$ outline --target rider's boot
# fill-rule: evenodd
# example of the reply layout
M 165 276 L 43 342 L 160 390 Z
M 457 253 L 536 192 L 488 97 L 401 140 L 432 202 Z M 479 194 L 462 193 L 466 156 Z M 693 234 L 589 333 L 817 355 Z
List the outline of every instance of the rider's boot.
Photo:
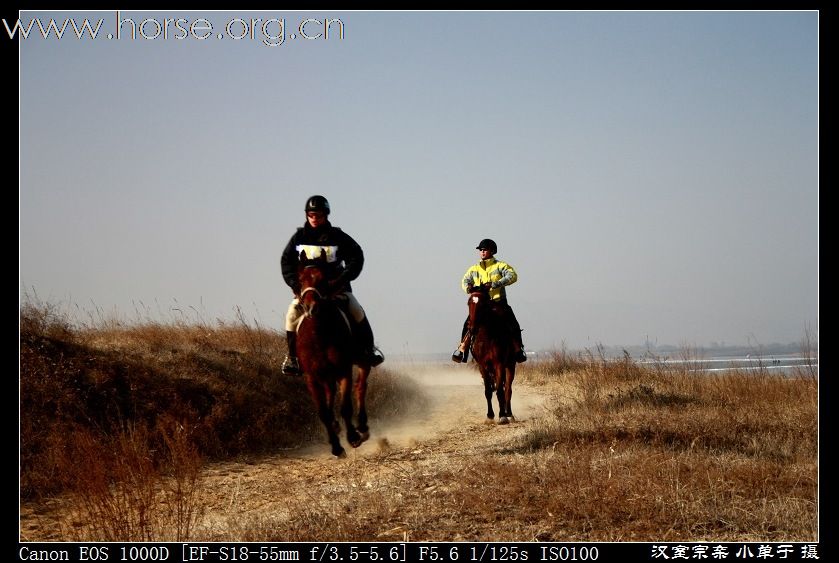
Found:
M 516 363 L 521 363 L 527 361 L 527 357 L 525 351 L 521 336 L 521 331 L 518 332 L 517 348 L 515 356 Z
M 368 363 L 373 367 L 380 365 L 385 359 L 383 353 L 374 345 L 374 338 L 371 326 L 366 316 L 356 325 L 355 329 L 357 348 L 361 362 Z
M 452 361 L 459 363 L 466 363 L 468 360 L 469 349 L 471 338 L 471 334 L 469 331 L 469 320 L 468 317 L 464 323 L 462 331 L 461 343 L 452 355 Z
M 522 330 L 514 313 L 511 307 L 507 306 L 507 311 L 513 333 L 515 340 L 515 348 L 516 348 L 514 356 L 517 363 L 525 362 L 527 359 L 523 343 L 522 334 Z
M 296 332 L 292 331 L 287 331 L 286 334 L 288 352 L 283 362 L 281 370 L 283 374 L 294 376 L 302 375 L 296 353 Z
M 459 347 L 452 355 L 452 361 L 459 363 L 468 363 L 469 350 L 471 342 L 471 334 L 467 334 L 464 339 L 461 343 Z

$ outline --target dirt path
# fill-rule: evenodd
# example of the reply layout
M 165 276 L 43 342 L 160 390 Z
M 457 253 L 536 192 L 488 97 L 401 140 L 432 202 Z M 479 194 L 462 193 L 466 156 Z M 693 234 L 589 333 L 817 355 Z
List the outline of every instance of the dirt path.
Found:
M 228 463 L 212 465 L 206 475 L 207 508 L 196 535 L 210 539 L 232 539 L 235 535 L 233 519 L 248 527 L 248 522 L 276 522 L 290 518 L 300 505 L 320 503 L 344 489 L 394 490 L 403 486 L 406 476 L 422 475 L 424 466 L 441 466 L 447 457 L 465 457 L 502 449 L 529 428 L 533 422 L 544 415 L 545 392 L 522 385 L 514 385 L 513 410 L 517 421 L 508 425 L 486 424 L 486 403 L 483 393 L 483 385 L 477 372 L 464 366 L 413 376 L 429 399 L 429 411 L 421 417 L 414 417 L 385 424 L 371 419 L 371 438 L 358 449 L 347 448 L 348 457 L 340 460 L 333 457 L 326 442 L 263 459 L 256 464 Z M 445 487 L 444 483 L 433 483 L 429 487 Z M 393 531 L 398 537 L 401 528 Z

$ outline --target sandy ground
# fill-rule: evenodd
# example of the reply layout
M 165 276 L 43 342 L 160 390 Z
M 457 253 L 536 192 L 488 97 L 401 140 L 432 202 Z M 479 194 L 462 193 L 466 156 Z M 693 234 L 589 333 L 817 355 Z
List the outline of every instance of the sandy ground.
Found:
M 429 399 L 430 409 L 420 417 L 408 418 L 383 424 L 372 418 L 370 439 L 357 449 L 347 448 L 347 458 L 339 460 L 330 454 L 327 441 L 263 459 L 253 466 L 236 463 L 217 464 L 209 468 L 207 474 L 208 489 L 214 492 L 196 535 L 210 538 L 224 536 L 231 527 L 231 520 L 266 521 L 291 517 L 288 507 L 296 505 L 290 499 L 310 499 L 317 502 L 333 494 L 342 487 L 358 487 L 384 489 L 398 488 L 405 472 L 422 473 L 424 464 L 440 465 L 447 456 L 465 456 L 501 448 L 527 429 L 530 422 L 544 414 L 545 397 L 538 391 L 522 385 L 514 385 L 513 411 L 517 421 L 507 425 L 487 424 L 482 382 L 477 372 L 464 366 L 412 375 Z
M 391 490 L 400 487 L 406 473 L 422 475 L 423 467 L 443 463 L 446 458 L 477 455 L 502 449 L 547 414 L 545 388 L 538 389 L 515 383 L 512 404 L 515 421 L 509 425 L 487 424 L 482 380 L 472 367 L 454 365 L 433 371 L 396 369 L 421 383 L 422 392 L 428 396 L 429 409 L 420 415 L 384 423 L 375 419 L 375 413 L 371 412 L 371 438 L 357 449 L 347 448 L 347 458 L 337 459 L 331 455 L 326 440 L 298 449 L 285 451 L 255 460 L 211 464 L 205 469 L 200 494 L 203 513 L 190 536 L 192 540 L 233 541 L 250 526 L 282 528 L 282 521 L 293 517 L 292 512 L 303 503 L 319 503 L 343 487 Z M 74 527 L 67 522 L 61 500 L 48 505 L 21 508 L 20 535 L 22 541 L 44 541 L 69 539 L 61 536 Z M 407 532 L 398 528 L 382 530 L 382 542 L 403 539 Z

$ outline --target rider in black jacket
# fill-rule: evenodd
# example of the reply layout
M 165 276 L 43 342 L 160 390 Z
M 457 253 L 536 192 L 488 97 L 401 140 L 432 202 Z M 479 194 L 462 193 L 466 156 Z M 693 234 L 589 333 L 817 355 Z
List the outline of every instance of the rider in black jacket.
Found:
M 331 207 L 324 196 L 316 195 L 308 199 L 305 207 L 306 223 L 293 234 L 282 254 L 281 267 L 284 280 L 295 295 L 287 313 L 285 326 L 288 346 L 288 353 L 282 365 L 282 373 L 289 375 L 300 375 L 300 370 L 296 352 L 296 328 L 302 314 L 298 297 L 300 290 L 297 270 L 301 251 L 305 250 L 308 257 L 316 258 L 325 253 L 327 264 L 327 278 L 331 287 L 336 290 L 336 295 L 348 301 L 349 316 L 354 322 L 353 330 L 361 360 L 375 366 L 381 364 L 384 358 L 381 352 L 375 347 L 373 333 L 363 308 L 353 295 L 350 283 L 360 275 L 364 262 L 363 250 L 354 239 L 339 228 L 332 226 L 328 219 Z

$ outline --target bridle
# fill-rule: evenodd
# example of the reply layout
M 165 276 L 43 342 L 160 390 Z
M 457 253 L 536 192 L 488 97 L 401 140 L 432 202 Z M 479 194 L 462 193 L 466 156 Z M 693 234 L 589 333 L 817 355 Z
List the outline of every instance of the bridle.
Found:
M 314 292 L 319 300 L 323 300 L 325 299 L 323 295 L 315 286 L 305 288 L 301 291 L 299 299 L 300 304 L 303 309 L 303 317 L 313 317 L 313 310 L 314 304 L 311 306 L 307 305 L 303 300 L 303 298 L 306 294 L 310 292 Z

